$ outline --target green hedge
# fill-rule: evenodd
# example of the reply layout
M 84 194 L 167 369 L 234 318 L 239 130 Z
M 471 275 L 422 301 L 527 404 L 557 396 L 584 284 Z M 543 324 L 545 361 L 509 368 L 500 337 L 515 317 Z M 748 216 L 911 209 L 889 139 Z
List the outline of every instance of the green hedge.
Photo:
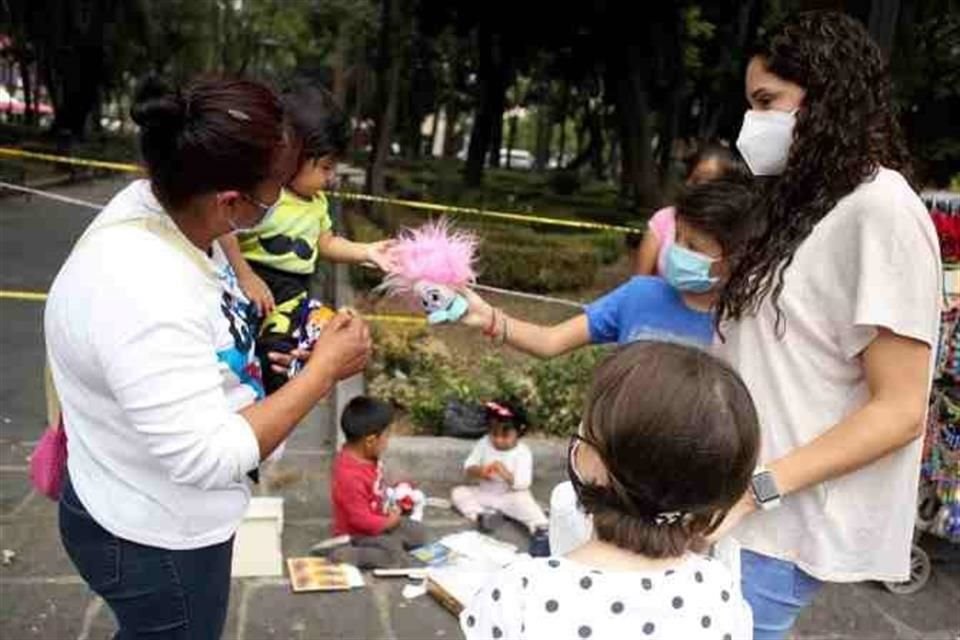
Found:
M 375 347 L 373 359 L 366 373 L 369 391 L 373 395 L 389 401 L 407 412 L 422 433 L 437 434 L 441 432 L 445 405 L 450 399 L 477 404 L 496 398 L 515 397 L 528 409 L 532 430 L 562 436 L 574 433 L 579 423 L 585 393 L 596 365 L 608 350 L 601 348 L 585 348 L 568 355 L 547 361 L 533 361 L 526 365 L 507 364 L 499 353 L 493 352 L 473 366 L 449 353 L 443 344 L 424 330 L 380 330 L 374 332 Z
M 478 264 L 481 282 L 492 286 L 539 293 L 566 291 L 592 286 L 600 265 L 608 265 L 617 261 L 624 253 L 623 235 L 616 233 L 590 232 L 563 233 L 546 233 L 531 227 L 488 220 L 465 218 L 458 220 L 458 225 L 475 231 L 481 240 Z M 358 213 L 348 213 L 352 238 L 363 243 L 382 239 L 386 236 L 381 229 Z M 381 282 L 381 275 L 373 269 L 351 267 L 351 281 L 357 289 L 368 290 Z M 425 220 L 420 216 L 403 216 L 401 226 L 416 224 Z
M 595 250 L 574 245 L 562 248 L 541 245 L 487 245 L 481 254 L 479 269 L 482 282 L 492 286 L 529 292 L 551 292 L 578 289 L 590 286 L 594 281 L 599 264 Z

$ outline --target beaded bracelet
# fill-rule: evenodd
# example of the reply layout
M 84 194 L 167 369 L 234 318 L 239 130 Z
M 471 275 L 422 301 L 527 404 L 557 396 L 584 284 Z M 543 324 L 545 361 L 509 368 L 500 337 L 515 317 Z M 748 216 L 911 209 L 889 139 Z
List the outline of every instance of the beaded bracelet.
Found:
M 507 315 L 501 312 L 500 316 L 501 320 L 501 326 L 499 336 L 496 337 L 495 342 L 496 346 L 503 346 L 507 339 Z

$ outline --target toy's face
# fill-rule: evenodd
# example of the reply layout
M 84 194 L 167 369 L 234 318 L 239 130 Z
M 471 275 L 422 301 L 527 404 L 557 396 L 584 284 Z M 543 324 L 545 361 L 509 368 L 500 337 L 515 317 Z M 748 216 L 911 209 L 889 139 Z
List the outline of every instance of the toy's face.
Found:
M 422 307 L 427 314 L 446 309 L 451 305 L 456 295 L 455 291 L 446 286 L 421 281 L 414 284 L 414 292 L 419 299 Z

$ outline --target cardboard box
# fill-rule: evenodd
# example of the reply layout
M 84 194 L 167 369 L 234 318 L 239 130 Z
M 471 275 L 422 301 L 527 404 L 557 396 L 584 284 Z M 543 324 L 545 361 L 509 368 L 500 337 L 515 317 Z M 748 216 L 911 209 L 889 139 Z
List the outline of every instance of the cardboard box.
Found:
M 253 497 L 235 538 L 232 566 L 232 577 L 248 577 L 279 576 L 283 575 L 282 535 L 283 527 L 283 497 Z

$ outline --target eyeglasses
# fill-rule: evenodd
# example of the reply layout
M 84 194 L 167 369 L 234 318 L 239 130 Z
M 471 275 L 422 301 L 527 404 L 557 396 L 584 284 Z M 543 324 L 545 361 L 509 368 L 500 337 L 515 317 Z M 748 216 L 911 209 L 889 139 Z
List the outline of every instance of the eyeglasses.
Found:
M 266 216 L 277 203 L 275 202 L 271 205 L 266 204 L 254 197 L 250 195 L 245 193 L 240 194 L 243 199 L 257 207 L 260 210 L 262 215 Z

